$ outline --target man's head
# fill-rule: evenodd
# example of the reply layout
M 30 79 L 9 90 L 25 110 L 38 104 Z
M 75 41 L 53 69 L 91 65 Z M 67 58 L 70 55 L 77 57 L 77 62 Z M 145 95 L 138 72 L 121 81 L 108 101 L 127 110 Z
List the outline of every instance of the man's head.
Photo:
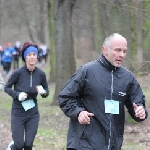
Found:
M 106 38 L 103 44 L 103 48 L 102 49 L 104 57 L 114 66 L 119 67 L 121 66 L 123 61 L 126 56 L 127 48 L 127 40 L 121 35 L 117 33 L 113 33 L 113 34 L 107 37 Z
M 11 47 L 11 43 L 10 42 L 6 42 L 5 46 L 6 48 L 10 48 Z

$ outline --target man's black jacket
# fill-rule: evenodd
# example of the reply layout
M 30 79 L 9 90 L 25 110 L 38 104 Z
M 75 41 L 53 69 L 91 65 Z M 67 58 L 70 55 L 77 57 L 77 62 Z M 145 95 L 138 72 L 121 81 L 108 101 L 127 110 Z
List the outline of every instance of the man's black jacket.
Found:
M 144 121 L 135 117 L 135 115 L 133 107 L 133 103 L 143 106 L 145 109 L 145 97 L 143 93 L 139 84 L 131 72 L 124 67 L 117 68 L 111 65 L 102 55 L 99 59 L 88 63 L 82 66 L 71 78 L 61 92 L 58 98 L 59 100 L 60 107 L 66 116 L 70 117 L 69 127 L 67 141 L 67 148 L 73 148 L 79 150 L 120 150 L 122 145 L 123 140 L 124 126 L 125 114 L 125 110 L 124 105 L 127 109 L 132 118 L 136 121 Z M 119 114 L 115 114 L 105 113 L 104 100 L 114 100 L 119 102 Z M 90 124 L 86 125 L 80 124 L 77 119 L 79 112 L 85 110 L 91 113 L 94 113 L 94 117 L 91 117 Z M 145 115 L 148 115 L 147 110 Z

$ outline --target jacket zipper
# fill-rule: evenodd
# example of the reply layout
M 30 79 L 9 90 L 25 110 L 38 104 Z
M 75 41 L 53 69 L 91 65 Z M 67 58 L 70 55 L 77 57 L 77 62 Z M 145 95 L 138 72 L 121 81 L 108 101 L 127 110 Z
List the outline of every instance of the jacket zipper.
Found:
M 32 87 L 32 71 L 30 74 L 30 87 Z
M 112 118 L 112 114 L 110 114 L 110 134 L 108 135 L 110 135 L 109 139 L 108 150 L 110 149 L 111 137 L 112 133 L 111 132 L 111 126 L 112 126 L 111 122 Z M 112 81 L 111 86 L 111 99 L 112 101 L 113 88 L 113 69 L 111 72 Z

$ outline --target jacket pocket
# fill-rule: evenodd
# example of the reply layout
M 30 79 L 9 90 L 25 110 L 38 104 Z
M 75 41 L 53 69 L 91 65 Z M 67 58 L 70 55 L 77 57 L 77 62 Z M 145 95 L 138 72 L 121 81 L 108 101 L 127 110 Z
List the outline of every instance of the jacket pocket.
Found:
M 95 120 L 92 117 L 90 124 L 84 125 L 84 128 L 82 128 L 82 135 L 81 133 L 79 144 L 80 142 L 79 146 L 80 144 L 80 149 L 85 148 L 87 148 L 87 150 L 100 150 L 100 148 L 104 150 L 106 149 L 106 142 L 105 138 L 106 138 L 105 136 L 106 134 L 103 127 Z

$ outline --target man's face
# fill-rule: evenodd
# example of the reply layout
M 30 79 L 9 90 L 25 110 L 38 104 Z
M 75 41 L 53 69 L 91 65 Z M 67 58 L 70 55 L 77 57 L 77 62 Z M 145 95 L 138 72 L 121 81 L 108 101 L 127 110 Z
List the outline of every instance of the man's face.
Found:
M 103 52 L 105 57 L 112 65 L 116 67 L 120 67 L 121 66 L 123 61 L 126 56 L 127 48 L 127 42 L 125 38 L 121 37 L 114 37 L 111 41 L 110 46 L 109 48 L 103 47 Z

